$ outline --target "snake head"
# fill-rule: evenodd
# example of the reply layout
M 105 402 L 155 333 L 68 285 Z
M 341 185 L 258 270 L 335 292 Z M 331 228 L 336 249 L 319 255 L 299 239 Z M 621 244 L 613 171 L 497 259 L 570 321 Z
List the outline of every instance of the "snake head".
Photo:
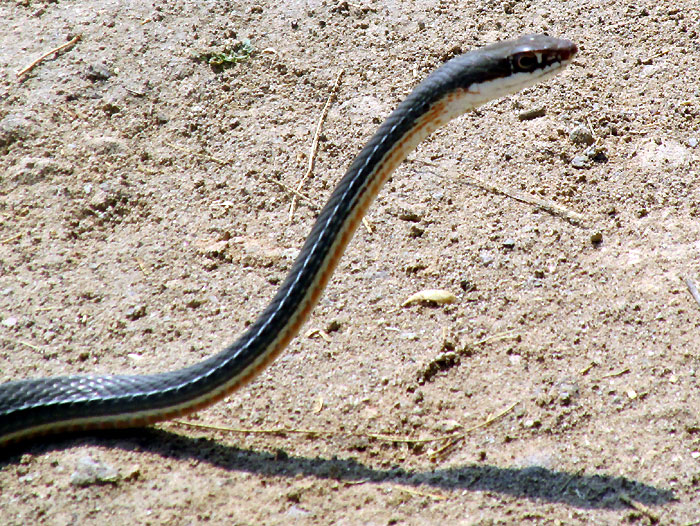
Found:
M 508 54 L 512 73 L 530 73 L 555 66 L 562 67 L 569 64 L 578 51 L 576 44 L 568 40 L 542 35 L 533 34 L 523 36 L 513 41 L 494 44 L 494 49 L 499 49 Z

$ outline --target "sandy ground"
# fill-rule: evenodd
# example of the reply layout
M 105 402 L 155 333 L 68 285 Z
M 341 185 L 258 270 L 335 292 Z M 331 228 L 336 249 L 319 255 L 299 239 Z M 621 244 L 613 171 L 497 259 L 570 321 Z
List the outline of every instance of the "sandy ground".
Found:
M 638 2 L 511 1 L 495 2 L 316 0 L 281 2 L 182 1 L 128 2 L 114 0 L 46 2 L 23 0 L 0 5 L 0 380 L 72 373 L 155 372 L 190 364 L 220 349 L 255 318 L 279 285 L 333 185 L 379 123 L 421 78 L 447 58 L 482 44 L 535 31 L 568 37 L 580 44 L 581 55 L 562 76 L 456 120 L 424 143 L 387 184 L 355 238 L 311 320 L 285 354 L 251 384 L 188 422 L 258 431 L 249 433 L 216 431 L 172 423 L 122 433 L 41 440 L 4 453 L 0 463 L 0 523 L 9 525 L 198 524 L 700 524 L 700 311 L 683 278 L 700 284 L 700 44 L 700 8 L 696 1 Z M 305 172 L 316 122 L 340 71 L 343 77 L 321 134 L 316 167 L 290 222 L 291 192 Z M 408 296 L 423 289 L 446 289 L 458 296 L 453 305 L 400 305 Z M 254 54 L 224 69 L 205 60 L 233 50 L 248 38 Z M 44 60 L 18 79 L 16 74 L 43 54 L 79 35 L 81 40 Z M 461 440 L 416 441 L 459 434 Z M 280 428 L 313 432 L 264 433 Z

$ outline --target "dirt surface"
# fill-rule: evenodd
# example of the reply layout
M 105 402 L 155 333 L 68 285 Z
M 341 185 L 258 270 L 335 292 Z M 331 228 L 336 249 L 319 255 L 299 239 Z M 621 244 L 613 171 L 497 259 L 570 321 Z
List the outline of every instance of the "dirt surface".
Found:
M 47 439 L 4 453 L 0 465 L 0 524 L 483 524 L 698 524 L 700 512 L 700 309 L 682 278 L 700 283 L 700 44 L 700 8 L 695 0 L 581 3 L 572 1 L 300 1 L 259 3 L 222 1 L 97 2 L 4 1 L 0 8 L 0 380 L 73 373 L 155 372 L 191 364 L 224 347 L 254 319 L 280 284 L 330 190 L 375 128 L 419 80 L 447 58 L 486 43 L 535 31 L 568 37 L 580 44 L 581 54 L 562 76 L 459 119 L 426 140 L 387 184 L 355 238 L 311 320 L 287 351 L 253 383 L 189 422 L 263 431 L 284 428 L 328 433 L 232 433 L 168 424 L 123 433 Z M 316 125 L 339 71 L 345 72 L 324 124 L 316 165 L 290 222 L 291 192 L 304 173 Z M 458 296 L 452 305 L 401 305 L 412 293 L 443 288 Z M 17 71 L 80 34 L 81 40 L 42 61 L 18 80 Z M 459 434 L 464 440 L 409 441 Z M 207 63 L 228 52 L 229 64 Z M 561 208 L 522 202 L 536 198 Z M 535 109 L 543 116 L 520 119 Z

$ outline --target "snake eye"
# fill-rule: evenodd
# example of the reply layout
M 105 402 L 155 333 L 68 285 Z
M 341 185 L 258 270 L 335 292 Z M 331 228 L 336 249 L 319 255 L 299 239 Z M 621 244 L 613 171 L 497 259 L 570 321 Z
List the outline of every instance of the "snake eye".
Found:
M 539 62 L 537 57 L 535 53 L 531 52 L 526 52 L 528 53 L 523 53 L 515 57 L 515 64 L 518 70 L 525 71 L 531 71 L 536 68 Z

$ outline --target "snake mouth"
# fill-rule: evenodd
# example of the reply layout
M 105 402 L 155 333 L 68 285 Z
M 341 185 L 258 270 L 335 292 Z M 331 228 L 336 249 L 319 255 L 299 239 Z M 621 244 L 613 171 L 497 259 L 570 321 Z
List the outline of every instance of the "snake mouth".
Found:
M 567 44 L 559 48 L 559 56 L 562 62 L 567 62 L 573 59 L 575 55 L 577 55 L 579 50 L 576 44 L 570 41 L 566 40 L 562 40 L 562 42 Z

